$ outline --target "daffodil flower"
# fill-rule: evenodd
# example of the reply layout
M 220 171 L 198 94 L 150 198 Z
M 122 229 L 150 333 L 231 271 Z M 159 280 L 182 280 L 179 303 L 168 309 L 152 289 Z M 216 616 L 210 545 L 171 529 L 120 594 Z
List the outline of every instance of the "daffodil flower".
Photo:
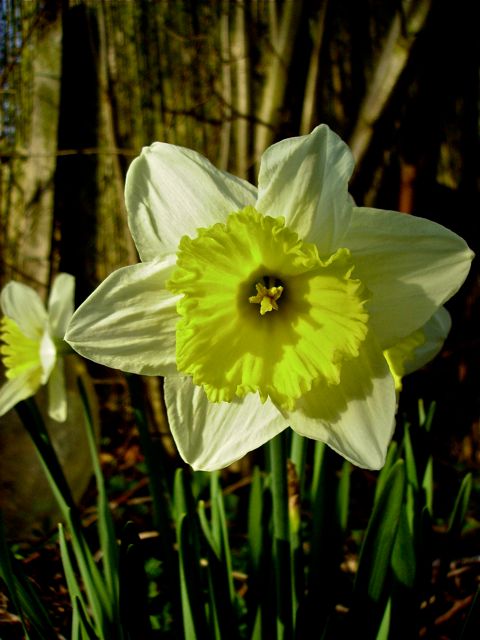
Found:
M 53 284 L 46 309 L 39 295 L 29 286 L 16 282 L 10 282 L 3 289 L 0 296 L 0 305 L 3 316 L 0 322 L 0 353 L 3 363 L 7 380 L 0 389 L 0 416 L 4 414 L 19 402 L 34 395 L 41 385 L 48 384 L 48 415 L 55 420 L 61 422 L 65 420 L 67 415 L 67 408 L 62 355 L 72 351 L 63 339 L 65 331 L 74 309 L 74 279 L 71 275 L 63 273 L 57 276 Z
M 98 362 L 133 373 L 165 376 L 165 399 L 172 432 L 181 456 L 196 469 L 212 470 L 226 466 L 290 426 L 301 435 L 323 441 L 353 463 L 367 468 L 380 468 L 393 432 L 396 399 L 394 379 L 383 353 L 423 326 L 458 289 L 467 275 L 473 254 L 461 238 L 432 221 L 388 211 L 356 207 L 347 189 L 354 163 L 348 147 L 327 126 L 319 126 L 309 135 L 284 140 L 268 148 L 261 159 L 258 188 L 216 168 L 205 158 L 192 150 L 158 142 L 145 149 L 129 168 L 125 185 L 130 229 L 143 263 L 114 271 L 75 312 L 65 339 L 81 354 Z
M 451 316 L 445 308 L 441 307 L 427 322 L 424 326 L 402 339 L 386 350 L 384 354 L 394 379 L 397 392 L 401 391 L 403 377 L 424 366 L 434 358 L 440 351 L 451 328 Z

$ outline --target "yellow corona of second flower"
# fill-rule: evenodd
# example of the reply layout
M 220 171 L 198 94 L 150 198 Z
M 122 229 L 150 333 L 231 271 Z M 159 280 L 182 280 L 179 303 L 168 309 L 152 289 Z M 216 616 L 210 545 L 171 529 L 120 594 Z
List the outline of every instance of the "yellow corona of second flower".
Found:
M 6 369 L 6 378 L 14 378 L 26 371 L 35 368 L 40 372 L 42 368 L 40 354 L 40 337 L 34 338 L 26 336 L 12 319 L 4 316 L 0 322 L 0 342 L 4 343 L 0 347 L 0 353 Z M 39 381 L 42 376 L 39 372 Z

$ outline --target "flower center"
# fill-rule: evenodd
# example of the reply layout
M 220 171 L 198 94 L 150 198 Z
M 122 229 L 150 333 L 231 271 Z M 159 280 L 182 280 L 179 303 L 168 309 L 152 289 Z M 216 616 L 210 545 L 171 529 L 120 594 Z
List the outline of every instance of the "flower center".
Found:
M 6 368 L 6 374 L 7 378 L 15 378 L 23 372 L 32 368 L 41 366 L 40 357 L 40 340 L 25 336 L 17 324 L 11 318 L 4 316 L 0 322 L 0 340 L 4 343 L 0 348 L 3 363 Z
M 268 288 L 263 282 L 258 282 L 255 286 L 257 293 L 255 296 L 249 296 L 249 303 L 255 303 L 260 305 L 260 315 L 264 315 L 273 310 L 278 311 L 279 307 L 278 306 L 277 301 L 282 295 L 284 288 L 282 285 L 275 286 L 275 278 L 269 276 L 268 278 L 264 276 L 264 281 L 268 283 Z
M 293 408 L 300 397 L 319 379 L 329 384 L 339 384 L 342 361 L 357 356 L 360 344 L 366 337 L 368 316 L 364 307 L 365 295 L 362 284 L 352 277 L 353 265 L 349 251 L 342 248 L 325 260 L 320 258 L 315 245 L 301 241 L 296 233 L 287 227 L 283 218 L 264 216 L 251 206 L 230 214 L 224 224 L 218 223 L 207 229 L 199 229 L 197 238 L 183 237 L 179 245 L 176 268 L 166 287 L 175 294 L 182 294 L 177 304 L 176 353 L 177 368 L 204 389 L 211 402 L 232 401 L 251 392 L 259 392 L 262 401 L 269 397 L 281 408 Z

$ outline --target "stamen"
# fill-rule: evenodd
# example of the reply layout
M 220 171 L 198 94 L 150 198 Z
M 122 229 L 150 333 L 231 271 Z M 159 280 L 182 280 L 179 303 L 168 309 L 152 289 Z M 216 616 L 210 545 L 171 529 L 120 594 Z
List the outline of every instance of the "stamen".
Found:
M 277 311 L 279 309 L 277 301 L 281 296 L 283 292 L 283 286 L 274 286 L 275 279 L 270 276 L 268 284 L 270 285 L 268 288 L 260 282 L 256 284 L 257 295 L 249 297 L 249 302 L 252 303 L 260 304 L 260 313 L 262 316 L 273 310 Z

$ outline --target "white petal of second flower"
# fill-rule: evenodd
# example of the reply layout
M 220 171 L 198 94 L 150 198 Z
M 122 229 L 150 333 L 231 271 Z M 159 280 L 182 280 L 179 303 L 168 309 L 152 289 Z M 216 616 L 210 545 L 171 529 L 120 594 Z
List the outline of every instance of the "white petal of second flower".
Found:
M 181 237 L 185 235 L 196 237 L 198 228 L 210 226 L 218 222 L 224 222 L 228 214 L 255 203 L 257 190 L 249 183 L 214 167 L 206 158 L 193 150 L 165 143 L 156 143 L 143 149 L 141 156 L 133 161 L 127 174 L 125 192 L 130 229 L 142 261 L 152 260 L 163 254 L 176 251 Z
M 42 371 L 41 384 L 46 384 L 47 381 L 55 365 L 57 354 L 55 345 L 47 329 L 44 333 L 40 342 L 40 359 L 42 367 Z
M 384 464 L 387 449 L 393 433 L 396 403 L 395 386 L 386 361 L 381 352 L 371 337 L 367 337 L 359 356 L 343 364 L 340 384 L 332 386 L 323 385 L 313 389 L 300 401 L 298 409 L 286 414 L 292 428 L 299 434 L 324 442 L 345 458 L 361 468 L 378 469 Z
M 64 361 L 61 357 L 56 363 L 48 381 L 48 414 L 50 417 L 58 422 L 64 422 L 67 417 L 67 400 L 65 384 L 64 365 Z
M 170 427 L 178 449 L 182 458 L 197 470 L 213 471 L 227 466 L 263 444 L 285 429 L 288 425 L 285 419 L 269 400 L 262 405 L 257 394 L 250 394 L 231 403 L 213 403 L 209 402 L 202 388 L 194 385 L 189 377 L 178 376 L 165 379 L 165 397 Z
M 341 239 L 348 227 L 352 209 L 352 200 L 348 193 L 348 183 L 354 167 L 353 157 L 347 145 L 325 125 L 321 125 L 308 135 L 284 140 L 268 148 L 262 157 L 259 175 L 259 193 L 256 208 L 260 212 L 273 217 L 285 216 L 286 224 L 296 231 L 302 240 L 315 243 L 319 249 L 321 255 L 329 255 L 340 246 Z
M 74 310 L 74 301 L 75 279 L 72 275 L 65 273 L 58 274 L 53 283 L 48 302 L 48 310 L 51 329 L 55 337 L 63 339 L 70 319 Z
M 0 416 L 2 416 L 19 402 L 28 398 L 34 395 L 40 386 L 40 382 L 41 372 L 40 368 L 34 368 L 6 381 L 0 388 Z
M 177 319 L 176 304 L 178 298 L 165 289 L 165 282 L 170 276 L 175 263 L 175 256 L 170 256 L 161 260 L 124 267 L 109 275 L 73 315 L 65 339 L 78 353 L 96 362 L 128 372 L 149 375 L 170 375 L 176 373 L 175 342 L 175 332 Z
M 1 308 L 4 315 L 14 320 L 26 337 L 39 339 L 42 335 L 47 322 L 47 313 L 43 303 L 37 292 L 30 287 L 22 283 L 11 281 L 3 289 L 1 293 L 0 300 Z

